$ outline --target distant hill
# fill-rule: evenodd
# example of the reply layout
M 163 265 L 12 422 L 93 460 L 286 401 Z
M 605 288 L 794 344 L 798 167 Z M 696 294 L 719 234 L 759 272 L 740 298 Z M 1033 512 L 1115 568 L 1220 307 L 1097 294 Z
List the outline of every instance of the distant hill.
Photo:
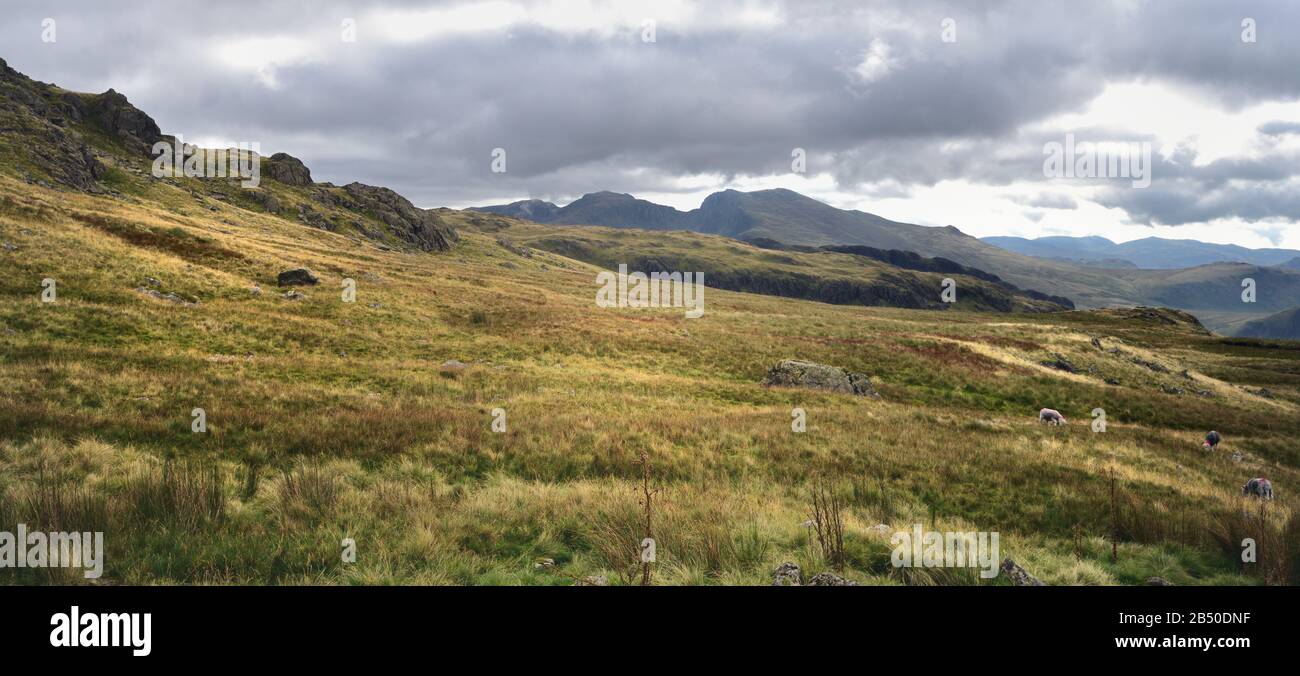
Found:
M 1264 338 L 1277 338 L 1293 340 L 1300 340 L 1300 305 L 1245 324 L 1236 332 L 1236 336 Z
M 1125 282 L 1104 271 L 1017 254 L 983 242 L 951 226 L 931 227 L 892 221 L 870 213 L 839 209 L 791 190 L 773 189 L 748 192 L 725 190 L 709 195 L 697 209 L 685 212 L 623 194 L 604 192 L 589 194 L 562 208 L 547 202 L 528 201 L 473 209 L 478 211 L 555 224 L 574 224 L 659 230 L 685 230 L 720 235 L 747 241 L 770 241 L 797 246 L 861 245 L 877 249 L 913 252 L 927 258 L 942 258 L 992 274 L 1021 289 L 1032 289 L 1046 296 L 1068 298 L 1084 307 L 1142 304 L 1143 299 Z
M 1222 262 L 1237 262 L 1265 266 L 1289 264 L 1296 266 L 1300 251 L 1285 249 L 1250 249 L 1238 246 L 1153 237 L 1118 244 L 1101 237 L 1072 237 L 1056 236 L 1031 239 L 1016 237 L 995 236 L 982 238 L 983 241 L 1017 253 L 1089 266 L 1106 267 L 1136 267 L 1146 269 L 1178 269 Z
M 1277 267 L 1300 270 L 1300 257 L 1297 257 L 1290 260 L 1280 264 Z
M 726 237 L 686 231 L 648 231 L 594 226 L 542 225 L 499 215 L 470 217 L 468 225 L 495 236 L 499 245 L 510 251 L 541 250 L 612 270 L 626 264 L 630 270 L 645 272 L 702 272 L 707 287 L 843 305 L 881 306 L 938 310 L 967 310 L 1038 313 L 1071 310 L 1072 301 L 1018 288 L 986 272 L 941 259 L 924 258 L 910 252 L 877 250 L 864 247 L 790 247 L 767 240 L 749 243 Z M 953 306 L 941 300 L 942 283 L 949 277 L 957 282 L 957 303 Z

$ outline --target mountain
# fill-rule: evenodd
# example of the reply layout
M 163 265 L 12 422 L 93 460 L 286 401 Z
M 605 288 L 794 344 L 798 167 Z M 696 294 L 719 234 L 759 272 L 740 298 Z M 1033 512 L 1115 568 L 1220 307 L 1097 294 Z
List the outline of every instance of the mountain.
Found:
M 1250 249 L 1238 246 L 1207 243 L 1197 241 L 1151 237 L 1118 244 L 1101 237 L 1075 237 L 1055 236 L 1030 239 L 1016 237 L 996 236 L 981 238 L 986 242 L 1013 252 L 1083 265 L 1105 267 L 1136 267 L 1146 269 L 1169 269 L 1186 268 L 1221 262 L 1238 262 L 1264 266 L 1281 265 L 1300 256 L 1300 251 L 1285 249 Z
M 697 209 L 684 212 L 627 195 L 606 192 L 589 194 L 565 207 L 531 208 L 541 223 L 571 223 L 626 228 L 689 230 L 743 240 L 806 248 L 860 246 L 883 251 L 912 252 L 924 258 L 943 260 L 996 276 L 999 280 L 1044 298 L 1066 299 L 1083 308 L 1161 305 L 1196 311 L 1212 330 L 1227 332 L 1240 324 L 1289 306 L 1278 304 L 1300 292 L 1300 273 L 1287 268 L 1268 267 L 1298 254 L 1284 250 L 1258 250 L 1154 238 L 1118 245 L 1102 237 L 1024 239 L 1026 253 L 994 245 L 1010 238 L 975 239 L 952 226 L 931 227 L 892 221 L 867 212 L 839 209 L 785 188 L 748 192 L 725 190 L 709 195 Z M 1214 250 L 1225 256 L 1237 251 L 1256 254 L 1268 263 L 1243 264 L 1219 262 L 1176 269 L 1139 269 L 1139 264 L 1118 254 L 1135 251 L 1139 262 L 1166 250 L 1166 261 L 1179 254 L 1190 260 Z M 1261 286 L 1257 305 L 1241 303 L 1241 281 L 1252 276 Z M 480 209 L 524 218 L 517 203 Z M 1072 253 L 1071 261 L 1051 254 Z
M 561 208 L 550 202 L 533 199 L 514 202 L 509 204 L 478 208 L 471 208 L 470 211 L 475 211 L 519 218 L 544 223 L 552 222 L 555 216 Z
M 689 230 L 750 241 L 766 240 L 799 246 L 861 245 L 883 250 L 910 251 L 929 258 L 942 258 L 994 274 L 1020 289 L 1032 289 L 1049 296 L 1068 298 L 1085 307 L 1098 307 L 1112 304 L 1142 304 L 1142 299 L 1106 272 L 1085 269 L 1009 252 L 966 235 L 953 226 L 929 227 L 892 221 L 861 211 L 842 210 L 787 189 L 772 189 L 749 192 L 726 190 L 709 195 L 696 210 L 685 212 L 616 193 L 592 193 L 552 213 L 544 208 L 534 210 L 543 216 L 542 223 L 572 223 L 629 228 Z M 482 207 L 476 210 L 521 217 L 517 204 Z
M 1277 267 L 1288 269 L 1300 270 L 1300 257 L 1296 257 L 1278 265 Z
M 1244 324 L 1237 331 L 1235 335 L 1245 337 L 1270 338 L 1277 339 L 1300 340 L 1300 305 Z
M 473 208 L 469 210 L 526 219 L 541 223 L 550 223 L 584 225 L 602 225 L 610 227 L 628 227 L 652 230 L 690 229 L 687 214 L 674 208 L 639 199 L 627 194 L 602 191 L 587 194 L 562 208 L 552 203 L 539 200 L 527 200 L 504 205 Z

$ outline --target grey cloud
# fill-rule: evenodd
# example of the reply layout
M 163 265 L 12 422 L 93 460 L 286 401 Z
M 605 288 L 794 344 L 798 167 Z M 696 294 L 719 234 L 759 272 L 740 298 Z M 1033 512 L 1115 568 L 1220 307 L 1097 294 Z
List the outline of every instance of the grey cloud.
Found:
M 287 151 L 306 160 L 318 180 L 386 184 L 425 206 L 524 196 L 564 199 L 602 188 L 629 193 L 682 191 L 680 177 L 701 174 L 724 177 L 789 173 L 792 148 L 807 149 L 810 173 L 830 171 L 842 189 L 891 195 L 954 178 L 995 186 L 1041 177 L 1042 143 L 1060 135 L 1024 133 L 1023 128 L 1058 114 L 1081 111 L 1107 84 L 1140 78 L 1194 87 L 1228 107 L 1300 98 L 1300 41 L 1287 39 L 1284 27 L 1300 25 L 1300 5 L 1280 1 L 1253 3 L 1247 11 L 1210 0 L 1169 3 L 1086 3 L 907 1 L 855 5 L 829 1 L 782 3 L 783 26 L 749 28 L 658 25 L 657 44 L 643 44 L 633 35 L 564 34 L 530 25 L 403 44 L 373 40 L 362 22 L 357 44 L 340 44 L 339 21 L 377 8 L 448 3 L 324 1 L 185 3 L 9 1 L 0 39 L 11 66 L 72 89 L 122 91 L 170 132 L 261 143 L 265 152 Z M 1129 209 L 1134 220 L 1177 224 L 1241 213 L 1294 214 L 1280 185 L 1293 173 L 1284 156 L 1217 161 L 1204 169 L 1176 160 L 1157 166 L 1158 185 L 1144 195 L 1108 191 L 1105 203 Z M 294 36 L 312 48 L 318 57 L 276 68 L 274 89 L 216 58 L 231 39 Z M 874 39 L 888 45 L 891 68 L 867 82 L 854 73 Z M 59 43 L 41 45 L 38 26 L 45 15 L 59 18 Z M 1241 43 L 1239 21 L 1246 11 L 1258 21 L 1258 43 Z M 957 43 L 940 42 L 940 21 L 947 16 L 957 21 Z M 490 151 L 506 148 L 509 172 L 490 172 Z M 1266 203 L 1237 206 L 1231 200 L 1245 190 Z M 710 3 L 710 12 L 736 11 L 737 5 Z

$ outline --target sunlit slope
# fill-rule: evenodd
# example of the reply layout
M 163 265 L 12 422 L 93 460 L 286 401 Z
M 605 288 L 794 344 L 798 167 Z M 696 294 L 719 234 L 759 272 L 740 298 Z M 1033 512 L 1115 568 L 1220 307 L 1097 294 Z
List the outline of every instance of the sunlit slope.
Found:
M 1264 581 L 1263 568 L 1242 568 L 1233 557 L 1244 528 L 1237 488 L 1249 476 L 1268 475 L 1279 489 L 1267 519 L 1282 534 L 1292 509 L 1300 428 L 1299 354 L 1289 346 L 1222 341 L 1162 313 L 993 314 L 853 307 L 709 289 L 703 318 L 687 320 L 679 310 L 603 310 L 593 304 L 596 268 L 547 252 L 516 253 L 454 211 L 442 214 L 462 235 L 449 253 L 408 252 L 192 195 L 183 188 L 154 182 L 128 197 L 82 196 L 3 180 L 0 184 L 0 387 L 0 476 L 5 522 L 104 523 L 108 548 L 105 580 L 113 582 L 386 582 L 567 584 L 589 574 L 623 582 L 640 533 L 635 460 L 647 453 L 660 494 L 658 581 L 674 583 L 763 583 L 782 559 L 824 569 L 805 529 L 809 481 L 829 476 L 846 496 L 849 578 L 870 583 L 974 582 L 964 573 L 894 569 L 873 524 L 1000 531 L 1004 552 L 1050 583 L 1139 583 L 1156 574 L 1181 584 Z M 884 397 L 878 400 L 759 386 L 766 369 L 783 357 L 805 359 L 866 372 Z M 1121 558 L 1109 561 L 1109 469 L 1122 482 Z M 274 283 L 279 270 L 308 265 L 322 280 L 292 301 Z M 201 490 L 158 492 L 171 468 L 192 467 Z M 1074 424 L 1065 428 L 1039 427 L 1034 416 L 1042 405 L 1060 409 Z M 1225 434 L 1224 451 L 1208 457 L 1197 449 L 1209 427 Z M 338 558 L 342 537 L 357 539 L 362 554 L 354 564 Z M 1105 408 L 1108 430 L 1095 434 L 1088 426 L 1093 408 Z M 807 432 L 791 432 L 791 410 L 807 411 Z M 356 303 L 342 302 L 342 279 L 357 281 Z M 56 280 L 57 302 L 40 302 L 45 278 Z M 205 410 L 207 433 L 192 433 L 193 409 Z M 505 413 L 506 432 L 493 433 L 494 408 Z M 469 364 L 464 371 L 442 372 L 449 358 Z M 1042 365 L 1063 357 L 1074 373 Z

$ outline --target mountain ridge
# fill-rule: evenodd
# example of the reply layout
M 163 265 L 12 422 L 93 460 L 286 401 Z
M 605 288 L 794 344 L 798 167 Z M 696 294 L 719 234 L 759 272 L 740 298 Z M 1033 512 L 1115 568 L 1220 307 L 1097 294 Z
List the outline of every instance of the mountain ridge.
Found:
M 1142 269 L 1179 269 L 1214 263 L 1240 262 L 1264 266 L 1280 266 L 1300 256 L 1300 250 L 1276 248 L 1254 249 L 1239 246 L 1201 242 L 1197 240 L 1150 237 L 1119 243 L 1098 236 L 1082 237 L 1053 236 L 1030 239 L 1021 237 L 994 236 L 980 238 L 984 241 L 1017 253 L 1071 262 L 1084 265 L 1100 265 L 1108 261 L 1123 261 Z

